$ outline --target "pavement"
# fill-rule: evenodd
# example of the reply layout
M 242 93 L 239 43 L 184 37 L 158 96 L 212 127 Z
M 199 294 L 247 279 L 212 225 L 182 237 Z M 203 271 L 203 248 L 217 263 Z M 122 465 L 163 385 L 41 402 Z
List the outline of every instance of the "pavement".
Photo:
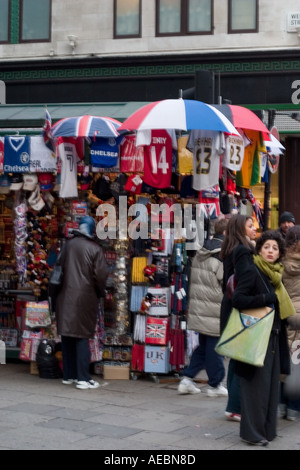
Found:
M 181 459 L 190 458 L 190 465 L 199 450 L 257 450 L 261 451 L 278 450 L 300 450 L 300 420 L 293 422 L 278 418 L 278 437 L 266 447 L 249 446 L 241 441 L 239 435 L 239 423 L 227 421 L 224 414 L 227 399 L 223 397 L 213 398 L 207 397 L 205 391 L 207 387 L 204 376 L 199 378 L 198 385 L 202 393 L 195 395 L 179 395 L 177 391 L 178 379 L 173 376 L 161 376 L 157 382 L 150 376 L 145 374 L 133 380 L 104 380 L 102 376 L 93 376 L 100 384 L 100 388 L 93 390 L 79 390 L 73 385 L 63 385 L 60 379 L 43 379 L 36 375 L 31 375 L 29 363 L 15 361 L 0 366 L 0 450 L 102 450 L 101 455 L 105 463 L 123 463 L 111 461 L 124 455 L 144 455 L 144 464 L 147 453 L 141 453 L 137 451 L 150 451 L 150 454 L 179 455 L 182 463 L 187 463 Z M 125 461 L 134 468 L 134 461 Z

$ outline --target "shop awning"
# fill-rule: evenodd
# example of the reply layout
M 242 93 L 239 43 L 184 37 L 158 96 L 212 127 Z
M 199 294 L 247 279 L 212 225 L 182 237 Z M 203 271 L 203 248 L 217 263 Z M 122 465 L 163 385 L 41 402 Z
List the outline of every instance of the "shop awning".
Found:
M 136 110 L 149 102 L 140 102 L 136 102 L 100 103 L 82 103 L 60 104 L 48 104 L 47 108 L 51 116 L 53 124 L 59 120 L 66 117 L 85 115 L 105 116 L 114 118 L 120 121 L 124 121 L 128 117 Z M 6 104 L 0 106 L 0 135 L 7 133 L 11 130 L 17 129 L 29 132 L 39 132 L 45 121 L 45 110 L 46 106 L 41 104 Z

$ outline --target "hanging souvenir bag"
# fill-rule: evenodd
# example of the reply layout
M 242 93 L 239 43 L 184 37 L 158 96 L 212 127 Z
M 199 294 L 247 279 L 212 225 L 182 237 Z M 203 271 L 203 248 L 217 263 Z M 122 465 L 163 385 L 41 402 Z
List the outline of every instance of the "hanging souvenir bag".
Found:
M 26 327 L 32 328 L 36 328 L 47 327 L 51 325 L 51 320 L 50 316 L 49 303 L 48 301 L 36 302 L 29 301 L 26 302 L 25 323 Z
M 58 256 L 49 279 L 48 287 L 48 291 L 49 297 L 55 299 L 58 294 L 62 284 L 63 280 L 63 266 L 62 268 L 65 247 L 63 247 Z

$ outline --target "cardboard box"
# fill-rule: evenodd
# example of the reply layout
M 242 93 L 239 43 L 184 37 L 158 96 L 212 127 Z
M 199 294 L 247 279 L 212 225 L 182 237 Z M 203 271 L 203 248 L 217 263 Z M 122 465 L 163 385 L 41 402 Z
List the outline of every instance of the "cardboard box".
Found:
M 129 367 L 123 366 L 104 365 L 103 368 L 103 376 L 104 380 L 129 380 L 129 371 L 130 371 Z
M 35 361 L 31 361 L 30 364 L 30 374 L 35 375 L 39 375 L 39 372 L 37 364 Z

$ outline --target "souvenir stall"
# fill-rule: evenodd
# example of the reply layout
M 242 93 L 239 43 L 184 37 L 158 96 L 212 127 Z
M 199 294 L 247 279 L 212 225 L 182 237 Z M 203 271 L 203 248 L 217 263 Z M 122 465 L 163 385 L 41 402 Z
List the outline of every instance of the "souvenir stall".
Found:
M 186 126 L 170 123 L 157 123 L 161 128 L 140 129 L 136 124 L 130 126 L 130 118 L 122 124 L 112 119 L 87 116 L 63 119 L 50 128 L 48 116 L 42 136 L 6 136 L 0 139 L 1 168 L 0 189 L 0 339 L 5 342 L 8 355 L 16 351 L 19 358 L 30 363 L 32 373 L 40 373 L 36 361 L 40 345 L 46 340 L 53 341 L 50 350 L 61 364 L 61 354 L 55 324 L 55 316 L 48 299 L 48 281 L 64 238 L 69 237 L 83 215 L 92 215 L 97 221 L 97 240 L 103 247 L 109 270 L 106 285 L 106 295 L 99 305 L 99 316 L 94 338 L 89 341 L 94 374 L 103 374 L 104 379 L 130 379 L 147 373 L 157 381 L 160 375 L 176 374 L 183 368 L 197 343 L 197 336 L 186 330 L 189 283 L 189 269 L 194 253 L 213 232 L 213 222 L 217 217 L 247 210 L 253 214 L 259 227 L 262 223 L 261 206 L 254 195 L 254 189 L 261 181 L 263 156 L 270 159 L 264 144 L 269 135 L 258 131 L 236 130 L 225 117 L 214 129 L 199 131 L 203 123 Z

